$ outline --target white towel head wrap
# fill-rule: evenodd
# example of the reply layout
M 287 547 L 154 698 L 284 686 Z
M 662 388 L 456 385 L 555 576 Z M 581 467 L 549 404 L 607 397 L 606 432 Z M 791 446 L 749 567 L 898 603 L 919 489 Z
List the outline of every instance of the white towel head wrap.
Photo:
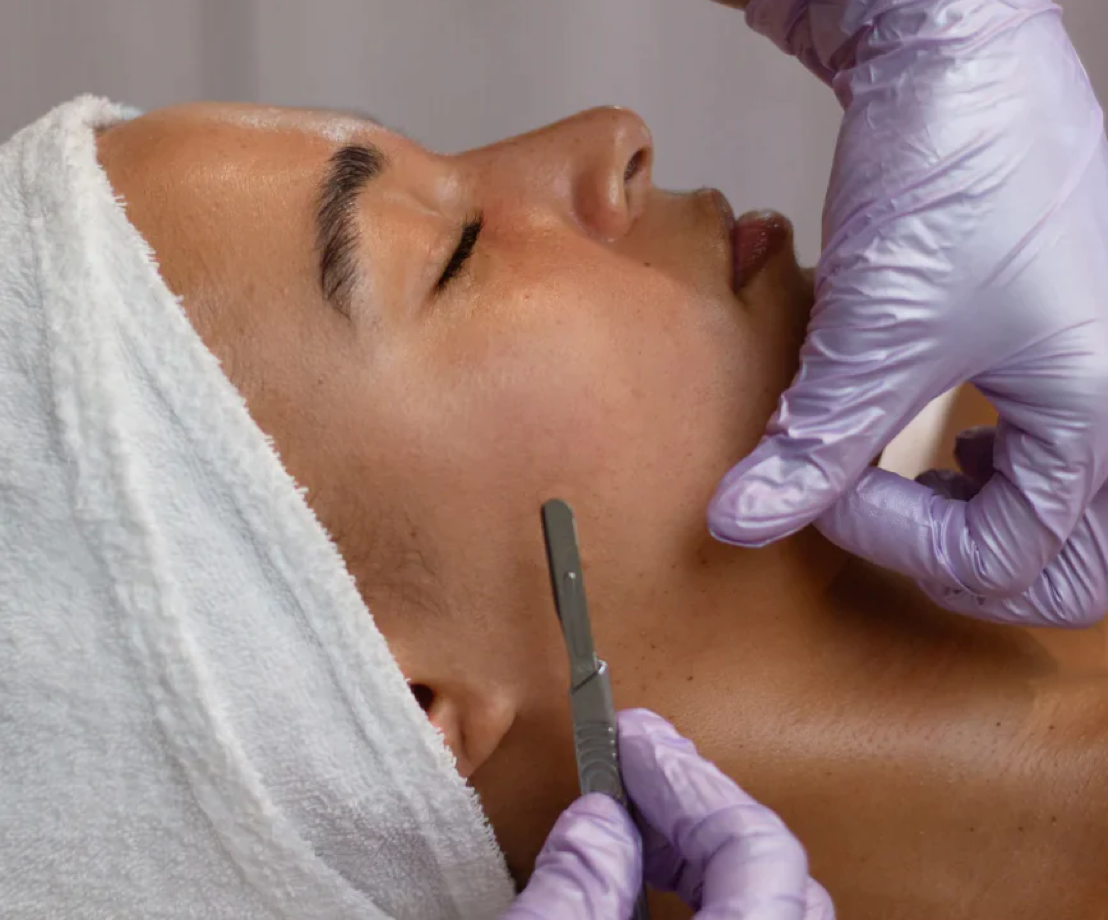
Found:
M 0 147 L 0 918 L 35 918 L 283 918 L 287 920 L 398 918 L 495 918 L 512 896 L 501 856 L 477 803 L 415 701 L 334 546 L 160 276 L 148 247 L 125 215 L 96 159 L 95 131 L 132 114 L 103 100 L 85 97 L 63 105 Z

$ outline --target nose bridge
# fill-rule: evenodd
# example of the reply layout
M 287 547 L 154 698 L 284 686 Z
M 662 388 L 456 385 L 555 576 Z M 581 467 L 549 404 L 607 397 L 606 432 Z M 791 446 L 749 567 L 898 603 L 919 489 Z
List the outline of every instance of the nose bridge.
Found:
M 641 117 L 631 110 L 612 106 L 591 109 L 538 129 L 507 140 L 487 149 L 499 159 L 503 156 L 517 159 L 552 158 L 563 162 L 584 157 L 609 158 L 614 150 L 650 148 L 652 144 L 650 131 Z
M 552 206 L 570 210 L 575 219 L 601 235 L 617 236 L 628 220 L 628 205 L 625 184 L 628 166 L 637 153 L 642 152 L 642 173 L 638 181 L 648 181 L 652 142 L 651 134 L 643 119 L 632 111 L 614 106 L 592 109 L 490 148 L 490 175 L 506 180 L 531 200 L 545 198 Z

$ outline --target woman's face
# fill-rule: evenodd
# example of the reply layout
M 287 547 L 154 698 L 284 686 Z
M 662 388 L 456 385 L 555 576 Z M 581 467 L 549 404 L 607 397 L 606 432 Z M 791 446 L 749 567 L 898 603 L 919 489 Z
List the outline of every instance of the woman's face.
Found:
M 513 867 L 525 873 L 552 819 L 575 791 L 566 702 L 567 668 L 549 592 L 538 513 L 543 500 L 564 497 L 576 510 L 599 651 L 611 661 L 620 705 L 650 702 L 642 639 L 651 611 L 694 605 L 727 549 L 710 544 L 703 518 L 717 479 L 753 446 L 792 372 L 811 302 L 811 280 L 797 268 L 787 232 L 761 270 L 734 283 L 730 209 L 716 192 L 670 193 L 652 186 L 652 139 L 639 117 L 618 109 L 594 110 L 513 140 L 454 156 L 439 156 L 371 122 L 332 113 L 199 104 L 156 112 L 108 131 L 100 140 L 102 163 L 201 335 L 217 355 L 341 550 L 394 653 L 481 794 Z

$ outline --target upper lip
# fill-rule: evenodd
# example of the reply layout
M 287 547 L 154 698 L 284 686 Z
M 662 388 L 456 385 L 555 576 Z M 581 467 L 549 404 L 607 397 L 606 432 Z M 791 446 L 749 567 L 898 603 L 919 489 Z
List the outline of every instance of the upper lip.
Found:
M 730 284 L 735 272 L 734 258 L 734 250 L 732 242 L 734 229 L 736 224 L 736 216 L 730 203 L 724 194 L 717 189 L 704 189 L 719 217 L 723 247 L 726 253 L 728 278 Z
M 730 203 L 724 194 L 720 191 L 716 189 L 708 189 L 706 191 L 719 213 L 722 224 L 723 224 L 724 234 L 729 241 L 736 222 L 736 216 Z
M 724 220 L 724 225 L 726 229 L 728 237 L 730 237 L 732 229 L 735 229 L 735 208 L 731 208 L 731 203 L 727 200 L 727 196 L 716 188 L 712 188 L 711 193 L 715 200 L 720 214 Z

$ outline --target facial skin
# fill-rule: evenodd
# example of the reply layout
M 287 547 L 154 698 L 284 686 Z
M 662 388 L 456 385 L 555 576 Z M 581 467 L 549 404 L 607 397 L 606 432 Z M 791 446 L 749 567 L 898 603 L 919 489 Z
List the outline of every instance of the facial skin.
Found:
M 794 367 L 812 299 L 812 282 L 785 244 L 734 293 L 725 218 L 714 193 L 674 195 L 652 187 L 650 135 L 636 115 L 613 108 L 589 112 L 529 135 L 454 157 L 437 156 L 369 122 L 329 113 L 198 104 L 152 113 L 101 135 L 100 159 L 134 223 L 156 251 L 162 273 L 335 539 L 396 658 L 480 795 L 514 872 L 523 880 L 552 822 L 577 791 L 566 699 L 568 672 L 550 596 L 538 513 L 543 500 L 564 497 L 577 514 L 597 646 L 612 667 L 618 706 L 650 706 L 670 718 L 753 793 L 783 813 L 809 847 L 815 875 L 828 885 L 844 917 L 1082 917 L 1108 894 L 1089 853 L 1108 844 L 1103 780 L 1105 708 L 1099 666 L 1070 674 L 1027 634 L 956 620 L 931 610 L 915 593 L 848 560 L 811 531 L 758 551 L 716 545 L 707 534 L 703 512 L 720 476 L 755 444 Z M 314 215 L 329 160 L 350 142 L 374 144 L 389 163 L 357 198 L 359 280 L 341 310 L 321 294 Z M 468 265 L 440 291 L 435 287 L 467 221 L 480 213 L 484 224 Z

